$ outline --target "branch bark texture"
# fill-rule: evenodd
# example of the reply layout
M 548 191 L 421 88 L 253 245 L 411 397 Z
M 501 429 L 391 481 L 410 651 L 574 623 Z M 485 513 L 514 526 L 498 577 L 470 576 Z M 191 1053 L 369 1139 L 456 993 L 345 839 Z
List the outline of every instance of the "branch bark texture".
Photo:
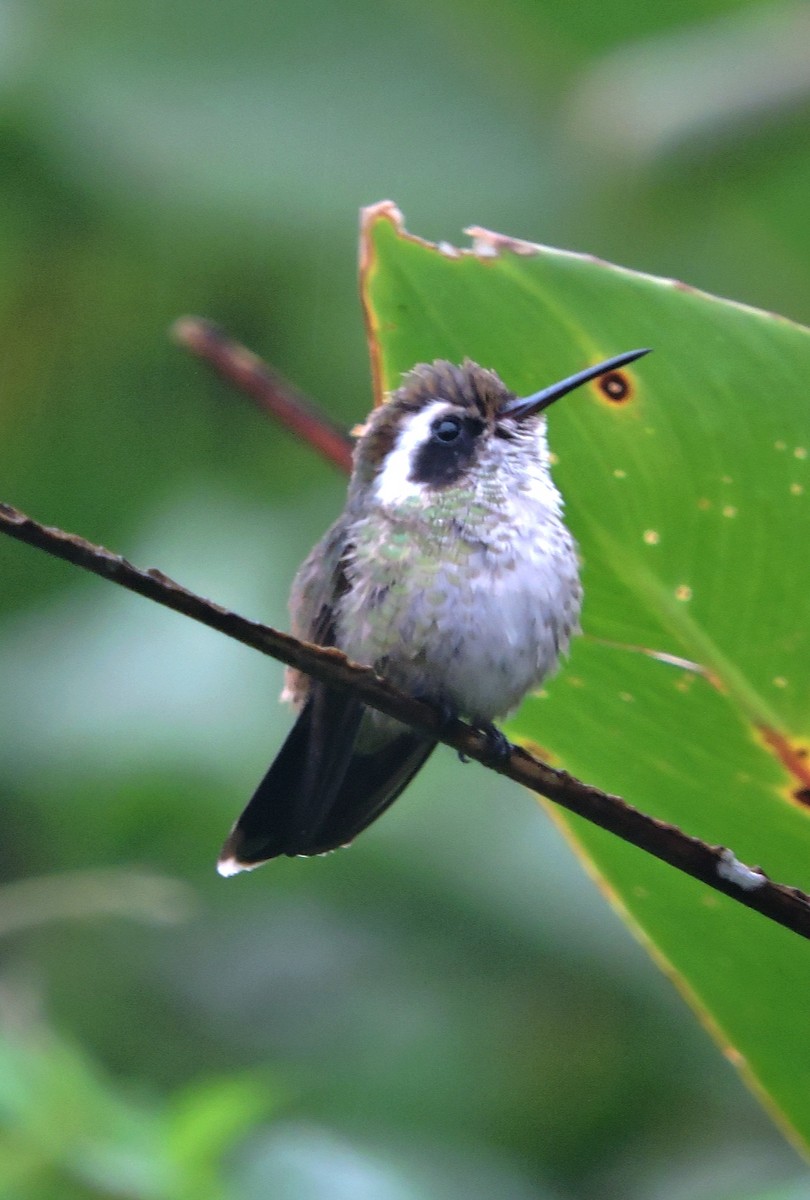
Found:
M 0 502 L 0 532 L 38 548 L 171 608 L 286 664 L 294 666 L 333 688 L 351 690 L 365 703 L 436 739 L 615 835 L 806 938 L 810 938 L 810 896 L 795 888 L 772 881 L 757 868 L 746 867 L 726 848 L 708 844 L 639 811 L 619 797 L 589 785 L 538 760 L 521 747 L 512 746 L 508 757 L 492 762 L 488 737 L 460 720 L 447 725 L 433 707 L 407 696 L 365 667 L 353 664 L 339 651 L 309 644 L 228 610 L 182 587 L 157 569 L 141 569 L 107 549 L 56 528 L 46 527 L 9 505 Z

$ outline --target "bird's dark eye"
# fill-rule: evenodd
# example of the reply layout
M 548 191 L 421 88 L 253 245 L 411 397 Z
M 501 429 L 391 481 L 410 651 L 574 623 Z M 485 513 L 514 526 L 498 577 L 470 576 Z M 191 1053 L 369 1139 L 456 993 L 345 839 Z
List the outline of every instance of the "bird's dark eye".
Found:
M 477 441 L 486 428 L 484 421 L 476 417 L 445 412 L 445 415 L 437 415 L 430 425 L 429 437 L 418 448 L 414 456 L 409 479 L 436 488 L 446 487 L 455 482 L 471 469 L 476 458 Z
M 462 432 L 462 422 L 458 417 L 448 416 L 438 420 L 432 427 L 432 433 L 434 438 L 443 443 L 450 443 L 456 440 Z

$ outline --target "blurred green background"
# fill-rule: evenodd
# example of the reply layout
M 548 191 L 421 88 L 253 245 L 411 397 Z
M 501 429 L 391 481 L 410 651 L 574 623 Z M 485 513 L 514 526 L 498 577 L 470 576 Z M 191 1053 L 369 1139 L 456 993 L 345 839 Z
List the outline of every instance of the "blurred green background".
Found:
M 0 909 L 0 1196 L 30 1200 L 94 1197 L 308 1200 L 613 1200 L 807 1200 L 809 1174 L 675 993 L 621 925 L 531 798 L 440 752 L 403 799 L 347 853 L 277 863 L 227 882 L 212 870 L 219 843 L 289 727 L 275 663 L 11 541 L 0 546 L 0 791 L 5 809 Z M 296 565 L 341 506 L 345 481 L 225 389 L 166 338 L 174 318 L 191 311 L 219 320 L 348 424 L 363 418 L 372 397 L 356 284 L 357 208 L 389 195 L 399 202 L 414 233 L 457 242 L 466 223 L 595 254 L 810 322 L 810 9 L 805 5 L 589 0 L 414 1 L 240 0 L 0 0 L 0 463 L 3 499 L 115 549 L 247 614 L 285 627 L 287 589 Z

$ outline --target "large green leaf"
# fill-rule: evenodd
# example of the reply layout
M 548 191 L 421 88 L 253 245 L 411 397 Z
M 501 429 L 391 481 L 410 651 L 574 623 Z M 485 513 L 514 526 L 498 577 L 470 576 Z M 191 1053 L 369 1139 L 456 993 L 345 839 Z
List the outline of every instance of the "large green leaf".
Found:
M 775 880 L 810 889 L 810 773 L 803 760 L 809 712 L 810 478 L 810 331 L 778 317 L 711 297 L 677 283 L 636 274 L 584 256 L 534 246 L 478 231 L 470 251 L 430 245 L 405 233 L 393 204 L 367 210 L 363 233 L 362 280 L 379 396 L 418 360 L 471 358 L 498 371 L 512 389 L 523 395 L 606 356 L 647 344 L 656 352 L 630 368 L 628 398 L 611 399 L 594 383 L 554 408 L 549 427 L 557 477 L 584 560 L 584 631 L 561 675 L 524 704 L 511 732 L 545 747 L 552 760 L 645 810 L 762 867 Z M 810 1141 L 810 1043 L 805 1005 L 810 989 L 810 948 L 805 941 L 575 817 L 557 816 L 619 907 L 789 1133 L 803 1145 Z

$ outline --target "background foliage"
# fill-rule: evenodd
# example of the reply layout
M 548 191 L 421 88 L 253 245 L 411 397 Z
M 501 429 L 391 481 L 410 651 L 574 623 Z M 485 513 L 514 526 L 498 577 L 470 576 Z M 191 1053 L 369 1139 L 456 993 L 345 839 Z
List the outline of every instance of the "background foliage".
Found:
M 0 787 L 5 813 L 0 900 L 0 1178 L 11 1197 L 433 1197 L 797 1200 L 810 1195 L 805 1169 L 597 893 L 529 798 L 443 753 L 352 851 L 222 882 L 211 867 L 220 840 L 283 735 L 290 717 L 276 702 L 281 672 L 248 651 L 12 543 L 1 545 Z M 282 625 L 292 570 L 341 505 L 344 481 L 233 398 L 166 341 L 166 327 L 185 310 L 220 319 L 349 424 L 365 415 L 371 391 L 354 275 L 357 206 L 392 194 L 420 234 L 453 240 L 471 222 L 667 275 L 810 322 L 810 303 L 807 9 L 775 4 L 502 3 L 305 3 L 6 0 L 0 4 L 0 310 L 4 350 L 0 407 L 2 498 L 110 546 L 248 614 Z

